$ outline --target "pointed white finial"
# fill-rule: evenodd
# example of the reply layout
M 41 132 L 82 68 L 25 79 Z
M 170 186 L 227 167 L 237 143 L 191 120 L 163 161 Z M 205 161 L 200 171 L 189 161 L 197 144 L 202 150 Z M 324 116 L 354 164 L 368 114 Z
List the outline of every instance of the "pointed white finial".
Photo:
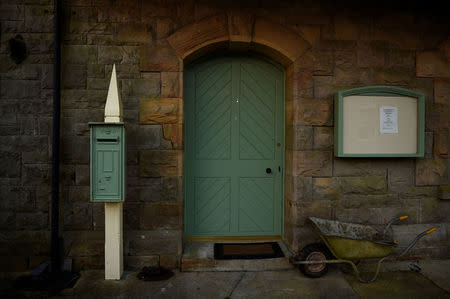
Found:
M 110 123 L 113 122 L 122 122 L 122 117 L 123 113 L 122 104 L 118 87 L 117 81 L 115 63 L 113 66 L 110 83 L 106 102 L 105 109 L 105 113 L 104 122 Z

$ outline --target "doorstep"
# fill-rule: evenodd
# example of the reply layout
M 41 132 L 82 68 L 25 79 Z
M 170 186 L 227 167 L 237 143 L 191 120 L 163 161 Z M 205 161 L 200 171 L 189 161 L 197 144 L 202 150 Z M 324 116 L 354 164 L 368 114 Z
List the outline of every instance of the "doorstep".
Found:
M 188 242 L 184 244 L 183 254 L 181 264 L 181 272 L 212 271 L 260 271 L 281 270 L 292 269 L 295 267 L 289 263 L 289 257 L 291 253 L 283 241 L 277 241 L 285 256 L 280 258 L 258 259 L 244 259 L 218 260 L 214 259 L 214 242 Z

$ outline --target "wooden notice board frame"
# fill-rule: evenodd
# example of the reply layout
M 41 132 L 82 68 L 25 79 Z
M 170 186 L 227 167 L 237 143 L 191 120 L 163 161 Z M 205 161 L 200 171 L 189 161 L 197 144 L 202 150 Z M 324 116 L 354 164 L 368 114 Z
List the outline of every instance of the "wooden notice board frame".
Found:
M 407 89 L 390 86 L 370 86 L 339 91 L 336 95 L 334 101 L 334 138 L 335 144 L 334 148 L 335 156 L 340 157 L 424 157 L 425 123 L 425 97 L 423 93 Z M 359 140 L 345 140 L 345 138 L 352 139 L 348 133 L 344 134 L 344 130 L 345 122 L 349 126 L 359 127 L 358 119 L 353 121 L 351 115 L 346 115 L 345 110 L 349 112 L 349 105 L 353 105 L 358 102 L 360 98 L 362 103 L 376 103 L 378 100 L 384 106 L 388 102 L 393 104 L 387 104 L 394 107 L 398 105 L 402 102 L 408 102 L 410 108 L 412 103 L 417 103 L 417 107 L 413 106 L 411 111 L 415 111 L 416 115 L 411 115 L 411 118 L 399 117 L 397 126 L 401 128 L 402 124 L 402 122 L 408 121 L 417 126 L 417 134 L 411 142 L 416 147 L 416 151 L 395 152 L 383 149 L 383 143 L 369 147 L 372 149 L 352 152 L 345 148 L 344 144 L 350 142 L 353 144 L 360 142 Z M 403 142 L 406 138 L 394 138 L 390 137 L 390 148 L 397 142 Z M 381 116 L 377 115 L 378 122 L 372 122 L 371 132 L 374 132 L 375 126 L 379 126 Z M 371 141 L 389 137 L 382 137 L 373 135 L 368 137 Z M 344 102 L 347 98 L 346 108 L 344 110 Z M 401 129 L 395 134 L 403 134 Z M 372 112 L 376 111 L 371 104 Z M 404 111 L 400 107 L 398 111 Z M 399 147 L 405 145 L 399 143 Z M 376 114 L 372 113 L 373 118 Z M 407 140 L 411 138 L 406 136 Z

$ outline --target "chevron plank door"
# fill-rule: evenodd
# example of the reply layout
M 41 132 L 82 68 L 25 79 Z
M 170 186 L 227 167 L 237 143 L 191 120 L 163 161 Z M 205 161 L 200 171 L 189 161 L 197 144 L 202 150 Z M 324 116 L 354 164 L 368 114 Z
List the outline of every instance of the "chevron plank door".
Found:
M 283 184 L 284 124 L 284 74 L 282 69 L 265 60 L 250 57 L 228 56 L 203 61 L 186 69 L 185 76 L 185 228 L 186 236 L 242 236 L 281 235 L 282 231 Z

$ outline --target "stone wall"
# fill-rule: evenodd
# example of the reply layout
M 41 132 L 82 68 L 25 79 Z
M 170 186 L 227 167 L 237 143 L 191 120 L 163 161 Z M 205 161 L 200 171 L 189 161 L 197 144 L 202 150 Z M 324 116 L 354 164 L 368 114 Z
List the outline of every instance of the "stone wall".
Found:
M 49 221 L 51 165 L 51 138 L 52 94 L 53 8 L 50 1 L 0 1 L 0 8 L 0 134 L 0 269 L 5 270 L 21 270 L 37 266 L 44 260 L 48 259 L 50 244 Z M 11 55 L 18 57 L 10 49 L 10 39 L 26 47 L 26 55 L 18 65 Z
M 409 8 L 384 7 L 380 4 L 368 9 L 352 3 L 338 7 L 328 3 L 285 1 L 249 1 L 244 8 L 221 1 L 68 0 L 64 2 L 62 96 L 61 213 L 65 255 L 74 259 L 75 268 L 102 268 L 104 263 L 104 205 L 89 203 L 89 121 L 102 121 L 112 64 L 116 64 L 127 132 L 127 197 L 124 206 L 124 251 L 126 268 L 159 263 L 172 268 L 178 265 L 182 250 L 183 222 L 183 66 L 195 57 L 218 47 L 242 45 L 269 56 L 286 67 L 286 162 L 285 189 L 285 239 L 294 252 L 317 238 L 305 221 L 308 215 L 378 225 L 397 215 L 406 214 L 410 216 L 406 223 L 395 227 L 396 236 L 403 245 L 416 233 L 436 223 L 440 229 L 420 244 L 410 257 L 450 257 L 450 202 L 438 198 L 439 187 L 447 184 L 450 71 L 450 20 L 439 7 Z M 52 10 L 50 1 L 18 0 L 13 4 L 0 2 L 1 37 L 0 104 L 1 189 L 0 208 L 1 220 L 0 261 L 14 269 L 31 268 L 48 256 L 49 226 L 51 116 Z M 424 92 L 426 96 L 426 157 L 422 159 L 342 159 L 333 157 L 333 95 L 339 90 L 367 85 L 394 85 Z M 17 66 L 9 56 L 9 39 L 21 33 L 29 50 L 28 58 Z

